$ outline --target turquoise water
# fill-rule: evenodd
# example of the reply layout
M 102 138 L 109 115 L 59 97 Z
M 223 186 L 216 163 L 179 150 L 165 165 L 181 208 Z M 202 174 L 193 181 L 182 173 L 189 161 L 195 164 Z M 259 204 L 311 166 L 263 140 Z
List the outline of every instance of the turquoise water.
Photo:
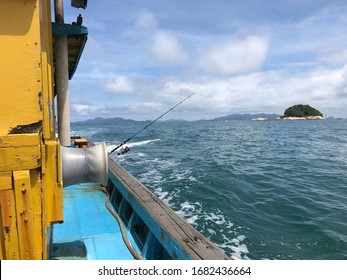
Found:
M 234 259 L 347 259 L 347 120 L 325 120 L 323 121 L 268 121 L 264 122 L 240 121 L 216 122 L 158 122 L 140 134 L 128 144 L 131 152 L 120 156 L 114 155 L 115 159 L 179 214 L 215 243 Z M 106 141 L 109 151 L 142 128 L 143 124 L 118 126 L 105 125 L 91 126 L 74 124 L 73 128 L 78 134 L 90 137 L 95 142 Z

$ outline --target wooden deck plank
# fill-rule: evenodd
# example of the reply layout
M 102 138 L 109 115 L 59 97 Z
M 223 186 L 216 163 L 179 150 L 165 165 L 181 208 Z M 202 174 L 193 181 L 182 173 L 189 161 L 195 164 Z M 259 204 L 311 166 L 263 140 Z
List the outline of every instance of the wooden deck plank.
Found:
M 135 178 L 112 159 L 109 159 L 109 169 L 118 180 L 127 188 L 129 192 L 162 228 L 165 232 L 175 240 L 192 259 L 208 260 L 217 259 L 221 260 L 230 258 L 219 248 L 191 225 L 186 221 L 180 217 L 170 208 Z

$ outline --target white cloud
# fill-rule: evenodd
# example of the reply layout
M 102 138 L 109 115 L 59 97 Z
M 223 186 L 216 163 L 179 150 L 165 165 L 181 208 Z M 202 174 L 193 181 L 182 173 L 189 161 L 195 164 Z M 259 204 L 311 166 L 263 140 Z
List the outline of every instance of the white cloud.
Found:
M 125 35 L 126 34 L 136 39 L 139 38 L 145 38 L 152 35 L 158 28 L 158 23 L 157 19 L 154 14 L 147 10 L 143 9 L 139 11 L 134 13 L 130 17 L 131 22 L 131 26 L 130 28 L 126 30 Z
M 164 84 L 162 91 L 166 96 L 175 96 L 175 93 L 183 89 L 188 89 L 193 92 L 198 93 L 193 97 L 195 106 L 191 106 L 191 110 L 197 110 L 203 112 L 208 110 L 211 115 L 218 116 L 235 113 L 259 113 L 261 112 L 282 114 L 286 108 L 295 104 L 310 104 L 325 113 L 330 115 L 334 115 L 334 111 L 342 113 L 337 111 L 341 106 L 341 102 L 347 98 L 347 66 L 336 69 L 314 69 L 305 73 L 295 74 L 284 71 L 276 71 L 260 72 L 236 76 L 229 78 L 208 78 L 191 81 L 185 81 L 173 80 Z
M 151 52 L 155 60 L 159 65 L 168 66 L 174 66 L 183 63 L 187 58 L 187 54 L 177 39 L 174 35 L 166 31 L 159 31 L 154 34 L 151 46 Z
M 141 32 L 154 30 L 157 29 L 158 23 L 158 22 L 155 16 L 150 12 L 146 10 L 141 10 L 136 16 L 135 25 L 135 29 L 141 31 Z
M 248 36 L 241 39 L 232 39 L 228 41 L 219 43 L 211 47 L 201 58 L 200 66 L 206 73 L 223 74 L 236 74 L 247 73 L 259 69 L 265 60 L 268 50 L 268 38 L 259 36 Z
M 74 113 L 76 113 L 81 116 L 87 116 L 97 111 L 96 107 L 93 105 L 88 104 L 84 104 L 76 103 L 72 102 L 72 106 L 71 111 Z
M 134 21 L 131 28 L 126 32 L 143 45 L 143 50 L 147 52 L 156 65 L 162 67 L 171 67 L 180 65 L 186 61 L 188 55 L 184 48 L 175 34 L 168 30 L 160 28 L 157 18 L 154 14 L 147 10 L 142 10 L 134 14 Z
M 340 97 L 345 98 L 347 98 L 347 65 L 345 65 L 342 70 L 341 73 L 340 82 L 336 88 L 336 96 L 340 98 Z M 343 108 L 344 110 L 346 109 L 344 108 Z
M 84 73 L 81 78 L 84 78 L 90 80 L 102 80 L 109 79 L 114 75 L 110 72 L 107 72 L 103 70 L 99 70 L 101 69 L 98 67 L 94 67 L 96 68 L 91 69 L 92 71 L 88 73 Z
M 119 94 L 129 94 L 134 92 L 134 87 L 131 81 L 127 77 L 123 76 L 116 76 L 112 78 L 108 80 L 107 80 L 103 88 L 106 92 L 110 93 Z
M 332 50 L 327 49 L 321 52 L 320 61 L 330 63 L 337 63 L 346 62 L 347 60 L 347 48 L 340 48 L 342 49 Z
M 73 112 L 77 112 L 81 115 L 88 116 L 92 113 L 99 113 L 106 117 L 113 116 L 115 111 L 120 116 L 138 120 L 153 119 L 185 97 L 191 92 L 197 93 L 175 109 L 170 118 L 180 117 L 192 120 L 206 118 L 212 118 L 235 113 L 273 113 L 282 114 L 286 108 L 295 104 L 308 104 L 316 108 L 325 114 L 336 116 L 346 116 L 342 105 L 347 103 L 347 64 L 346 66 L 334 69 L 317 68 L 303 73 L 294 74 L 286 69 L 263 72 L 258 72 L 230 77 L 201 77 L 194 80 L 174 78 L 168 79 L 154 79 L 150 77 L 136 80 L 137 87 L 142 90 L 139 94 L 136 90 L 136 98 L 129 102 L 125 101 L 114 104 L 109 102 L 106 95 L 103 100 L 97 101 L 93 105 L 85 104 L 73 104 Z

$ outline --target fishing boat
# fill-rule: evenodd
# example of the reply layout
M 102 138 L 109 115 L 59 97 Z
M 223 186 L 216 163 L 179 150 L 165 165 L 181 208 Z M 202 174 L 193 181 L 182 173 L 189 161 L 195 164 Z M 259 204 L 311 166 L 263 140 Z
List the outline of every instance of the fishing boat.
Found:
M 88 31 L 79 15 L 74 23 L 68 24 L 64 23 L 63 0 L 54 0 L 55 20 L 52 24 L 51 0 L 0 0 L 0 92 L 1 96 L 0 111 L 0 194 L 1 259 L 41 260 L 50 259 L 114 260 L 147 259 L 176 259 L 181 260 L 230 259 L 224 252 L 177 214 L 141 183 L 109 156 L 105 144 L 95 145 L 91 140 L 80 137 L 70 137 L 70 127 L 68 92 L 68 80 L 73 78 L 88 37 Z M 71 0 L 71 7 L 86 9 L 87 1 Z

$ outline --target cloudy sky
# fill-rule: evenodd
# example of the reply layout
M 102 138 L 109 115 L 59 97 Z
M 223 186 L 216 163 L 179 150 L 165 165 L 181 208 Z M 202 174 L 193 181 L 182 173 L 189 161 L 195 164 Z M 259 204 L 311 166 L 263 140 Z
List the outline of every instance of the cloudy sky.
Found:
M 65 1 L 65 22 L 73 22 L 80 12 L 83 17 L 83 25 L 87 27 L 89 32 L 88 40 L 78 68 L 70 85 L 71 116 L 72 121 L 98 117 L 120 117 L 141 120 L 154 119 L 191 93 L 196 93 L 164 118 L 168 119 L 183 118 L 189 120 L 208 119 L 236 113 L 273 113 L 282 114 L 286 108 L 295 104 L 308 104 L 318 109 L 326 116 L 347 117 L 347 0 L 280 0 L 276 1 L 254 0 L 134 0 L 121 1 L 103 0 L 99 1 L 88 1 L 88 8 L 84 10 L 70 7 L 70 1 Z

